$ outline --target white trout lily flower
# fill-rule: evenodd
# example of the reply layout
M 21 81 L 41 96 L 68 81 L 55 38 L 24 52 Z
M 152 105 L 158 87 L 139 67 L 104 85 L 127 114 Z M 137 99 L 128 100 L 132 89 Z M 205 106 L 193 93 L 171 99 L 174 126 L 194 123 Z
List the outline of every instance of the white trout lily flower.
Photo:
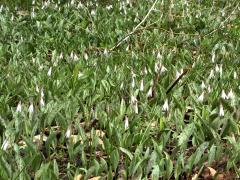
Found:
M 236 79 L 237 79 L 237 74 L 234 70 L 233 78 Z
M 212 69 L 210 72 L 209 79 L 212 79 L 215 75 L 214 76 L 214 71 Z
M 40 101 L 40 105 L 41 107 L 45 106 L 45 103 L 43 97 L 41 97 Z
M 166 99 L 162 108 L 163 111 L 167 112 L 169 110 L 168 99 Z
M 223 106 L 224 105 L 220 104 L 219 115 L 221 117 L 225 116 L 224 115 L 224 111 Z
M 88 60 L 88 54 L 86 53 L 84 53 L 84 59 L 87 60 Z
M 232 100 L 233 98 L 234 100 L 234 96 L 235 97 L 232 89 L 231 88 L 228 94 L 227 93 L 227 98 Z
M 135 79 L 136 78 L 132 77 L 132 82 L 131 85 L 133 89 L 135 86 Z
M 143 78 L 140 83 L 140 91 L 143 91 L 144 89 L 144 83 Z
M 129 127 L 129 120 L 127 115 L 126 114 L 124 124 L 125 129 L 126 131 Z
M 201 84 L 201 89 L 203 90 L 206 86 L 203 80 Z
M 198 97 L 198 101 L 201 102 L 203 102 L 204 98 L 204 92 L 202 92 L 202 94 Z
M 17 106 L 16 111 L 18 113 L 19 113 L 23 110 L 22 109 L 21 101 L 20 101 Z
M 221 98 L 225 100 L 225 99 L 229 99 L 228 98 L 224 90 L 222 90 L 221 97 Z
M 50 77 L 52 73 L 52 67 L 50 67 L 48 71 L 47 75 Z
M 32 114 L 34 112 L 34 108 L 33 103 L 31 103 L 28 109 L 29 114 Z
M 176 79 L 178 79 L 183 72 L 183 69 L 181 69 L 181 70 L 176 72 Z
M 65 136 L 66 138 L 70 138 L 71 134 L 71 128 L 69 127 L 66 131 Z
M 150 87 L 147 93 L 147 97 L 152 97 L 152 92 L 153 94 L 152 90 L 153 92 L 152 87 Z
M 215 56 L 216 58 L 215 51 L 213 51 L 212 54 L 212 59 L 211 60 L 213 64 L 215 61 Z
M 6 138 L 3 142 L 3 143 L 1 147 L 2 150 L 6 151 L 8 149 L 9 145 L 9 140 L 7 139 Z

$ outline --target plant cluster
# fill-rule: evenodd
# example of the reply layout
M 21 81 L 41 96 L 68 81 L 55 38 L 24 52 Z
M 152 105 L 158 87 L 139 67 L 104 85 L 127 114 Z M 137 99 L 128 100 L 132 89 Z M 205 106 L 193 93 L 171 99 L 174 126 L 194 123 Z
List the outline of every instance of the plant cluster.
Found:
M 26 8 L 17 4 L 0 5 L 0 145 L 0 179 L 89 179 L 95 177 L 107 179 L 181 179 L 203 177 L 206 167 L 217 170 L 212 176 L 240 177 L 240 134 L 239 130 L 240 110 L 240 87 L 239 83 L 240 65 L 240 49 L 239 40 L 240 36 L 239 5 L 238 1 L 229 0 L 213 1 L 162 0 L 150 1 L 140 0 L 106 1 L 60 1 L 34 1 Z

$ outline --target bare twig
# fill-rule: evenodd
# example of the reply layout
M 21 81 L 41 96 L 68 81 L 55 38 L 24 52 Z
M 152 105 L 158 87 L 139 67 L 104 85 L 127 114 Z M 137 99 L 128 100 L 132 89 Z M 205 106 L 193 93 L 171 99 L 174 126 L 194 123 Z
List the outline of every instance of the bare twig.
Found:
M 189 71 L 189 68 L 185 68 L 187 69 L 184 69 L 182 74 L 177 78 L 167 90 L 166 94 L 169 94 L 172 89 L 177 85 L 180 80 L 181 79 L 182 79 L 185 74 Z
M 125 41 L 129 38 L 128 37 L 135 33 L 136 30 L 143 24 L 150 14 L 151 12 L 154 8 L 158 0 L 155 0 L 155 1 L 151 7 L 146 15 L 138 25 L 137 23 L 137 27 L 136 25 L 130 33 L 129 33 L 123 38 L 119 41 L 111 48 L 110 47 L 110 51 L 112 51 L 118 47 Z
M 204 37 L 208 36 L 214 33 L 220 29 L 221 29 L 222 25 L 223 27 L 225 23 L 231 18 L 233 13 L 234 13 L 237 8 L 238 10 L 239 4 L 240 3 L 238 3 L 228 17 L 222 22 L 220 24 L 217 28 L 208 33 L 209 34 L 204 35 Z

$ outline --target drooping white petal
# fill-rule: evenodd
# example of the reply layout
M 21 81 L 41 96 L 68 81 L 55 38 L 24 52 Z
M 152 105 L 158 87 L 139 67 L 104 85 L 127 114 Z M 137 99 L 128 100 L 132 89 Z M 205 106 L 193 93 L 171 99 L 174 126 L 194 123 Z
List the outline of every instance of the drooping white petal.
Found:
M 34 111 L 34 107 L 32 103 L 31 103 L 28 109 L 29 114 L 32 114 Z
M 205 87 L 206 87 L 204 81 L 202 81 L 201 86 L 202 91 Z
M 215 70 L 217 73 L 221 70 L 219 70 L 219 67 L 216 63 Z
M 169 110 L 168 99 L 166 99 L 162 108 L 163 111 L 168 111 Z
M 138 113 L 138 102 L 136 102 L 133 104 L 134 110 L 134 111 L 137 115 Z
M 143 91 L 144 89 L 144 83 L 143 78 L 140 83 L 140 91 Z
M 202 92 L 202 94 L 198 97 L 198 101 L 201 102 L 203 102 L 204 98 L 204 92 Z
M 65 136 L 66 138 L 70 138 L 71 134 L 71 128 L 69 127 L 66 131 Z
M 176 72 L 176 79 L 178 79 L 183 72 L 183 69 L 181 69 L 181 70 Z
M 152 97 L 152 87 L 150 87 L 147 93 L 147 97 Z
M 135 86 L 135 78 L 133 76 L 132 80 L 132 84 L 131 85 L 133 89 Z
M 47 75 L 50 77 L 52 73 L 52 67 L 50 67 L 48 71 Z
M 235 70 L 234 72 L 234 76 L 233 74 L 234 79 L 237 79 L 237 74 Z
M 6 138 L 3 142 L 3 143 L 1 147 L 2 150 L 6 151 L 8 149 L 9 145 L 9 140 L 7 139 Z
M 106 56 L 108 56 L 108 51 L 105 47 L 103 54 Z
M 40 92 L 39 89 L 38 85 L 36 85 L 36 92 L 39 93 Z
M 212 79 L 215 75 L 214 76 L 214 71 L 212 69 L 210 72 L 209 79 Z
M 129 123 L 128 116 L 126 114 L 124 124 L 125 130 L 129 128 Z
M 162 56 L 159 51 L 157 54 L 157 59 L 161 59 L 160 60 L 162 59 Z
M 222 64 L 220 64 L 219 71 L 220 76 L 222 76 L 223 71 L 222 66 Z
M 17 106 L 16 111 L 17 112 L 21 112 L 22 110 L 21 101 L 20 101 Z
M 223 99 L 227 99 L 228 98 L 224 90 L 222 90 L 221 97 Z
M 222 104 L 220 104 L 219 115 L 221 117 L 225 116 L 224 115 L 224 110 Z
M 210 84 L 207 89 L 209 93 L 212 91 Z
M 41 97 L 44 97 L 44 92 L 42 87 L 41 92 Z
M 234 99 L 234 97 L 235 97 L 232 89 L 231 89 L 228 94 L 227 97 L 229 99 Z
M 84 59 L 87 60 L 88 60 L 88 54 L 86 53 L 84 53 Z
M 41 97 L 40 101 L 40 105 L 41 107 L 45 106 L 45 103 L 43 97 Z
M 61 52 L 59 56 L 60 59 L 63 59 L 63 53 Z
M 212 55 L 212 59 L 211 60 L 213 64 L 215 61 L 215 52 L 213 52 Z

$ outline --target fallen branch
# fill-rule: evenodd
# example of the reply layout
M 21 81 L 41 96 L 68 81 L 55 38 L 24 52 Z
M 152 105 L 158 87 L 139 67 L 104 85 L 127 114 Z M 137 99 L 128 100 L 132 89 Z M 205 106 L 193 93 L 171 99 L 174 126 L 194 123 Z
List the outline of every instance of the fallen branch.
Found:
M 111 49 L 110 47 L 110 51 L 112 51 L 118 47 L 125 41 L 129 38 L 128 37 L 135 33 L 135 32 L 145 21 L 150 14 L 151 12 L 154 8 L 158 0 L 155 0 L 155 1 L 151 7 L 146 15 L 138 25 L 137 23 L 137 27 L 136 25 L 130 33 L 129 33 L 123 38 L 115 44 Z

